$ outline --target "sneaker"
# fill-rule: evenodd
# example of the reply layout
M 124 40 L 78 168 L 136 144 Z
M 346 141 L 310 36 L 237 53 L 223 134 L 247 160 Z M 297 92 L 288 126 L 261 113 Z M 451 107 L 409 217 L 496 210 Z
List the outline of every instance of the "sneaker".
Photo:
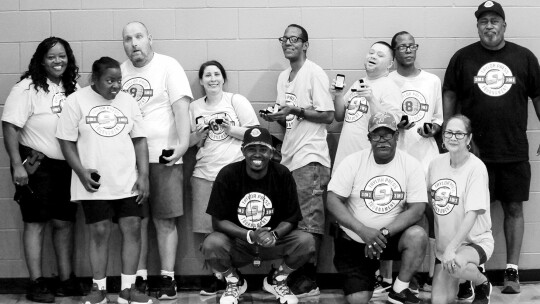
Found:
M 376 280 L 375 287 L 373 293 L 374 294 L 380 294 L 388 292 L 386 291 L 393 285 L 390 283 L 388 283 L 384 281 L 382 276 L 378 275 L 380 276 L 376 276 Z
M 177 297 L 177 290 L 176 281 L 172 278 L 168 276 L 165 275 L 161 277 L 159 284 L 159 288 L 158 293 L 157 295 L 159 300 L 167 300 L 176 299 Z
M 80 283 L 73 273 L 71 274 L 69 279 L 64 281 L 59 282 L 59 283 L 55 291 L 55 296 L 59 297 L 78 296 L 83 296 L 84 294 L 83 290 Z
M 388 296 L 388 301 L 395 304 L 417 304 L 421 303 L 421 300 L 409 289 L 407 288 L 402 291 L 398 293 L 397 293 L 392 289 L 390 289 Z
M 306 297 L 319 295 L 320 293 L 319 289 L 316 282 L 306 275 L 301 273 L 296 273 L 296 271 L 291 274 L 287 280 L 287 284 L 291 291 L 297 298 L 301 298 Z
M 273 278 L 275 269 L 273 269 L 270 274 L 263 281 L 263 290 L 264 290 L 272 294 L 278 299 L 280 303 L 294 304 L 298 304 L 298 299 L 291 291 L 287 285 L 287 277 L 283 275 L 279 275 Z
M 419 284 L 417 279 L 416 276 L 413 276 L 410 281 L 409 286 L 410 291 L 414 293 L 415 294 L 419 294 Z
M 508 268 L 505 270 L 504 277 L 504 286 L 501 292 L 501 293 L 508 294 L 515 294 L 520 293 L 520 290 L 519 275 L 517 270 L 512 268 Z
M 208 286 L 200 290 L 200 295 L 205 296 L 211 296 L 216 295 L 218 291 L 223 290 L 225 289 L 227 285 L 224 279 L 223 279 L 218 278 L 215 273 L 213 276 L 213 282 Z
M 243 293 L 247 290 L 247 282 L 243 278 L 231 277 L 227 281 L 227 286 L 225 290 L 220 299 L 220 304 L 238 304 L 238 300 Z
M 100 290 L 97 284 L 95 283 L 94 283 L 91 290 L 89 294 L 82 299 L 82 304 L 103 304 L 107 303 L 108 300 L 106 296 L 107 292 L 106 290 Z
M 41 277 L 31 282 L 27 290 L 26 298 L 31 301 L 35 302 L 48 303 L 54 303 L 55 299 L 54 295 L 47 286 L 45 278 Z
M 457 296 L 458 301 L 459 300 L 469 300 L 474 298 L 475 296 L 475 292 L 471 281 L 466 281 L 463 283 L 459 284 Z
M 137 275 L 135 283 L 135 287 L 140 293 L 147 294 L 149 289 L 147 280 L 144 280 L 143 277 Z
M 143 293 L 137 288 L 135 284 L 132 284 L 131 288 L 126 288 L 119 293 L 117 301 L 118 304 L 153 304 L 153 300 L 147 295 Z
M 473 301 L 472 300 L 472 304 L 489 304 L 490 302 L 490 297 L 492 290 L 492 286 L 490 282 L 486 281 L 480 285 L 476 286 L 474 290 L 475 290 L 475 297 Z

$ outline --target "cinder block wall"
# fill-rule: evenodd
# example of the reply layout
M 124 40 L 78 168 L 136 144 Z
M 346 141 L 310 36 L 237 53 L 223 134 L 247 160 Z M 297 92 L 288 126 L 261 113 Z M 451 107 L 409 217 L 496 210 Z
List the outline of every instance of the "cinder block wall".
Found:
M 88 86 L 88 74 L 94 60 L 106 55 L 121 61 L 126 60 L 121 41 L 121 29 L 128 21 L 139 20 L 147 24 L 154 39 L 154 50 L 177 59 L 185 69 L 197 98 L 203 95 L 196 74 L 201 62 L 215 58 L 223 63 L 229 74 L 228 90 L 245 95 L 257 110 L 274 101 L 276 94 L 275 85 L 279 72 L 288 66 L 276 38 L 282 35 L 287 24 L 298 23 L 306 27 L 310 35 L 310 47 L 308 57 L 323 67 L 331 78 L 338 72 L 346 75 L 348 83 L 365 75 L 363 68 L 363 59 L 370 45 L 377 40 L 389 41 L 394 33 L 405 29 L 415 36 L 419 44 L 418 65 L 442 78 L 449 59 L 458 48 L 478 40 L 473 13 L 480 1 L 458 0 L 385 0 L 377 1 L 355 0 L 79 0 L 3 0 L 0 6 L 0 55 L 0 103 L 3 104 L 11 88 L 26 69 L 37 44 L 44 38 L 52 35 L 62 37 L 71 43 L 82 75 L 80 82 L 81 86 Z M 9 161 L 3 145 L 0 145 L 0 277 L 28 277 L 22 246 L 22 223 L 17 204 L 12 199 L 14 190 L 9 173 Z M 531 106 L 528 129 L 532 170 L 531 200 L 525 204 L 525 235 L 520 264 L 523 269 L 540 269 L 540 244 L 535 236 L 540 230 L 540 158 L 535 154 L 540 141 L 540 124 Z M 506 12 L 508 25 L 506 38 L 529 48 L 540 57 L 540 36 L 533 26 L 540 13 L 540 2 L 533 0 L 501 0 Z M 179 221 L 180 238 L 176 272 L 181 275 L 207 274 L 209 270 L 204 270 L 198 249 L 201 239 L 190 232 L 191 220 L 188 180 L 193 164 L 194 151 L 190 150 L 186 158 L 186 195 L 185 214 Z M 502 210 L 497 202 L 492 209 L 496 247 L 494 255 L 488 263 L 490 269 L 504 268 L 505 262 L 505 249 L 502 231 Z M 80 209 L 74 258 L 77 262 L 76 271 L 79 276 L 91 276 L 87 253 L 87 237 Z M 113 233 L 108 275 L 118 275 L 120 271 L 119 249 L 120 233 Z M 54 253 L 49 237 L 46 241 L 45 274 L 55 273 Z M 151 230 L 150 272 L 157 275 L 159 268 L 154 234 Z M 341 124 L 331 124 L 329 142 L 334 152 L 339 136 Z M 324 256 L 320 266 L 321 272 L 333 272 L 331 256 Z M 282 132 L 277 126 L 261 122 L 275 133 Z M 326 239 L 324 249 L 331 249 L 331 243 Z

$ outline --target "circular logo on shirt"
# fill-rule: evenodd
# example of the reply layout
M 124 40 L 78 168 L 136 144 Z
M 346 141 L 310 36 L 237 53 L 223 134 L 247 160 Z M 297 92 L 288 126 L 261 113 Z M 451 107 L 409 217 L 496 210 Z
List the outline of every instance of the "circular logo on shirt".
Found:
M 269 198 L 265 195 L 261 193 L 257 192 L 250 192 L 243 197 L 240 202 L 237 210 L 238 218 L 241 224 L 245 227 L 251 229 L 256 229 L 265 226 L 270 220 L 274 212 L 274 209 L 272 203 Z
M 360 197 L 364 199 L 366 206 L 375 213 L 382 214 L 387 213 L 396 207 L 399 203 L 399 202 L 405 198 L 405 194 L 400 185 L 393 177 L 387 176 L 377 176 L 368 181 L 364 189 L 360 191 Z
M 128 119 L 120 110 L 113 106 L 96 106 L 89 111 L 89 113 L 86 117 L 86 123 L 90 125 L 93 130 L 100 135 L 106 137 L 112 137 L 117 135 L 124 129 L 126 124 L 128 124 Z
M 430 189 L 430 193 L 432 201 L 432 206 L 435 213 L 439 215 L 446 215 L 450 213 L 453 209 L 455 205 L 458 205 L 459 201 L 459 197 L 457 197 L 457 185 L 453 180 L 449 179 L 441 179 L 434 183 Z
M 402 105 L 402 109 L 409 118 L 409 122 L 415 122 L 419 121 L 424 118 L 425 114 L 428 110 L 429 107 L 424 96 L 420 92 L 413 90 L 407 90 L 402 92 L 402 96 L 403 100 Z
M 51 107 L 51 111 L 56 114 L 59 115 L 62 111 L 63 106 L 66 99 L 65 93 L 63 92 L 58 92 L 53 95 Z
M 140 77 L 136 77 L 128 80 L 123 84 L 122 89 L 123 91 L 128 93 L 137 101 L 140 108 L 147 103 L 149 99 L 153 96 L 153 90 L 150 85 L 149 81 L 144 78 Z
M 345 121 L 350 123 L 359 120 L 363 115 L 367 113 L 369 108 L 368 103 L 365 97 L 358 96 L 356 93 L 353 93 L 349 99 L 348 103 L 345 117 Z
M 474 83 L 478 84 L 478 86 L 482 92 L 483 92 L 487 95 L 495 97 L 503 95 L 510 90 L 511 86 L 517 82 L 511 71 L 505 64 L 498 62 L 490 62 L 481 67 L 477 74 L 474 78 Z
M 217 141 L 221 141 L 229 137 L 229 136 L 225 131 L 221 123 L 217 122 L 222 122 L 226 119 L 228 120 L 230 125 L 234 127 L 235 123 L 231 117 L 226 113 L 217 113 L 205 118 L 208 122 L 210 128 L 210 132 L 208 133 L 208 137 L 212 140 Z
M 295 94 L 291 93 L 285 93 L 285 101 L 286 103 L 290 103 L 294 106 L 297 106 L 297 97 Z M 292 127 L 292 125 L 296 117 L 297 116 L 293 114 L 289 114 L 286 118 L 286 127 L 287 129 L 291 129 Z

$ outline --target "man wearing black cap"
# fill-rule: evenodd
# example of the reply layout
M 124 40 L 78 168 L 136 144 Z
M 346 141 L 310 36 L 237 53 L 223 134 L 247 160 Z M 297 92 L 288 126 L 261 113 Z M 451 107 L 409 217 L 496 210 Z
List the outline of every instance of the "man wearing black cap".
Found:
M 402 304 L 414 304 L 422 302 L 409 290 L 409 282 L 422 263 L 428 238 L 426 232 L 415 223 L 421 219 L 428 199 L 426 190 L 425 175 L 422 166 L 415 158 L 404 152 L 396 149 L 398 135 L 397 126 L 394 116 L 389 113 L 378 113 L 371 116 L 368 125 L 368 138 L 372 148 L 356 152 L 344 158 L 334 173 L 328 187 L 327 207 L 341 225 L 334 241 L 335 251 L 334 264 L 338 272 L 344 275 L 344 283 L 343 290 L 348 303 L 368 303 L 372 297 L 376 281 L 375 273 L 379 266 L 380 259 L 387 260 L 402 260 L 398 276 L 389 292 L 388 299 L 391 303 Z
M 290 171 L 284 166 L 270 160 L 273 153 L 271 135 L 267 129 L 255 127 L 245 132 L 242 150 L 245 159 L 226 166 L 219 172 L 214 183 L 207 210 L 212 217 L 214 231 L 203 242 L 202 249 L 206 262 L 216 272 L 221 272 L 227 283 L 227 287 L 220 300 L 220 304 L 237 304 L 240 296 L 247 288 L 247 282 L 240 277 L 235 267 L 239 267 L 252 263 L 256 266 L 260 265 L 261 260 L 270 260 L 283 258 L 282 264 L 264 279 L 263 289 L 273 294 L 281 303 L 296 304 L 299 300 L 288 288 L 286 282 L 288 275 L 306 263 L 315 251 L 315 243 L 311 234 L 296 229 L 297 224 L 302 218 L 294 179 Z
M 504 230 L 506 242 L 507 264 L 504 279 L 503 293 L 520 293 L 518 270 L 518 265 L 524 230 L 523 201 L 529 200 L 529 192 L 531 173 L 528 155 L 528 141 L 526 135 L 527 126 L 528 98 L 531 98 L 538 117 L 540 118 L 540 67 L 537 59 L 531 51 L 514 43 L 504 40 L 504 34 L 506 29 L 505 14 L 501 5 L 494 1 L 484 1 L 475 13 L 480 41 L 463 48 L 453 56 L 447 68 L 443 88 L 443 103 L 445 120 L 456 113 L 462 113 L 470 118 L 481 158 L 487 166 L 489 176 L 491 199 L 501 201 L 504 213 Z

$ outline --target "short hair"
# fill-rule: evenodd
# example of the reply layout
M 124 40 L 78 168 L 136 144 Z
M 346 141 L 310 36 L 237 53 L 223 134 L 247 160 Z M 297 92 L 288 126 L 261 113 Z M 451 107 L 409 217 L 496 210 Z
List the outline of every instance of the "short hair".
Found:
M 136 23 L 141 25 L 144 29 L 145 30 L 147 35 L 149 35 L 149 31 L 147 27 L 143 22 L 139 21 L 130 21 L 132 22 L 128 22 L 124 27 L 122 31 L 122 37 L 124 34 L 124 30 L 128 25 Z
M 378 41 L 374 43 L 373 42 L 372 46 L 376 44 L 380 44 L 385 45 L 390 51 L 392 59 L 394 56 L 394 51 L 390 44 L 386 43 L 388 42 L 382 41 Z
M 293 27 L 300 29 L 302 37 L 299 37 L 306 42 L 309 40 L 308 35 L 308 34 L 305 28 L 297 24 L 289 24 L 286 28 Z
M 203 78 L 204 70 L 209 66 L 216 66 L 220 71 L 223 77 L 225 82 L 227 81 L 227 75 L 225 69 L 222 64 L 215 60 L 211 60 L 206 62 L 201 65 L 198 73 L 199 79 L 202 79 Z
M 120 69 L 120 66 L 119 62 L 112 58 L 108 57 L 101 57 L 101 58 L 95 61 L 92 66 L 92 70 L 91 79 L 94 81 L 98 80 L 103 74 L 105 70 L 109 69 L 110 68 L 115 68 Z
M 397 33 L 392 37 L 391 44 L 392 51 L 393 49 L 394 51 L 397 46 L 397 37 L 408 34 L 409 35 L 412 37 L 412 36 L 409 32 L 405 31 L 401 31 Z

